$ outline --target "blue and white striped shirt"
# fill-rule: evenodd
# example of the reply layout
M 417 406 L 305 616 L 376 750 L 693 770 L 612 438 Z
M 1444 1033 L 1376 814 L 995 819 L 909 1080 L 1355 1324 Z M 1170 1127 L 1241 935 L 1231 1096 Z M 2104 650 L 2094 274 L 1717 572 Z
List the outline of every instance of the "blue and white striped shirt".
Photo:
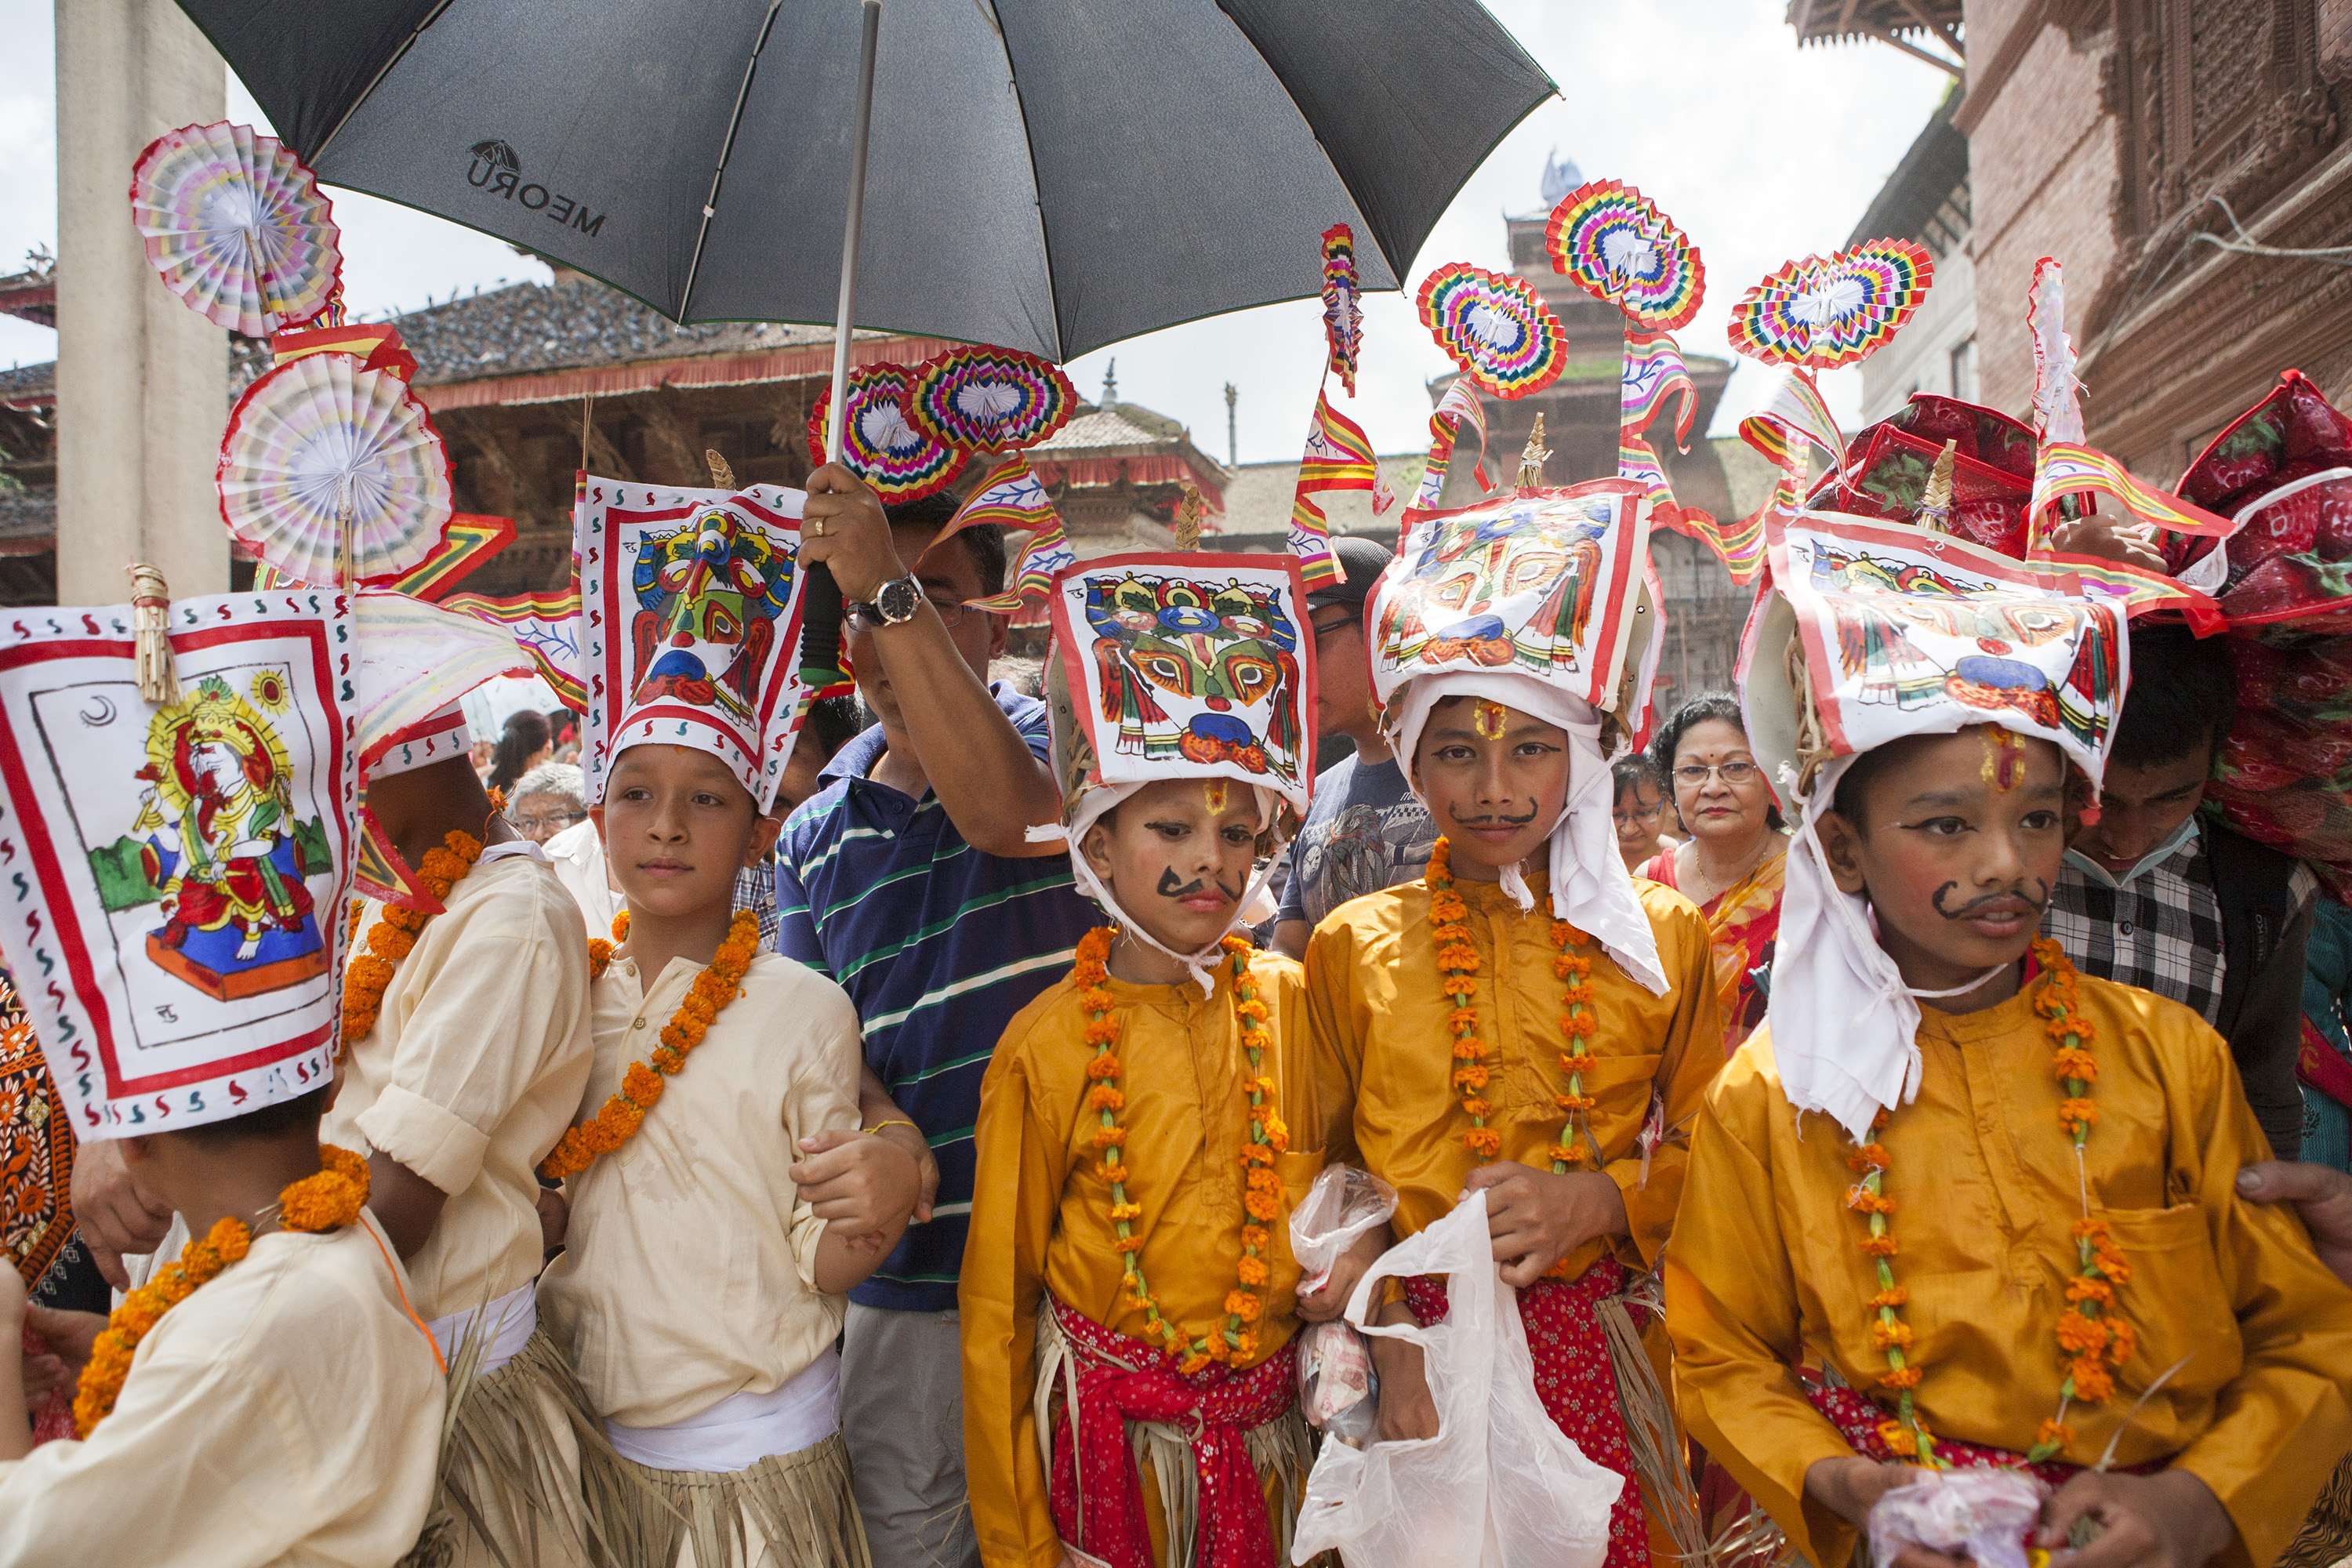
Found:
M 909 1229 L 899 1247 L 850 1299 L 875 1308 L 928 1311 L 952 1310 L 972 1198 L 974 1128 L 983 1075 L 995 1045 L 1015 1013 L 1069 971 L 1077 940 L 1102 917 L 1075 889 L 1067 858 L 1003 858 L 971 847 L 929 791 L 918 800 L 866 778 L 887 744 L 878 725 L 848 742 L 820 774 L 824 786 L 787 820 L 777 852 L 775 951 L 827 974 L 846 991 L 859 1013 L 867 1062 L 930 1143 L 941 1172 L 933 1221 Z M 1050 758 L 1047 708 L 999 682 L 990 691 L 1041 762 Z

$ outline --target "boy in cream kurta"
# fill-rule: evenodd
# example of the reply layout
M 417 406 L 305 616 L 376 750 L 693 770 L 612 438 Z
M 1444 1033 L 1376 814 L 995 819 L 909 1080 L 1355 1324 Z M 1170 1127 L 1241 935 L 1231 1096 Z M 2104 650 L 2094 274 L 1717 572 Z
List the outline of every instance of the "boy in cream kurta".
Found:
M 435 1491 L 443 1384 L 423 1327 L 407 1313 L 382 1233 L 367 1216 L 331 1235 L 264 1233 L 246 1258 L 166 1313 L 146 1337 L 114 1410 L 86 1441 L 52 1441 L 0 1466 L 0 1564 L 9 1568 L 171 1562 L 302 1568 L 383 1568 L 414 1544 Z M 22 1327 L 23 1296 L 14 1269 L 0 1266 L 0 1331 L 13 1346 Z
M 377 1178 L 372 1205 L 401 1247 L 415 1284 L 415 1306 L 454 1363 L 470 1336 L 483 1351 L 454 1434 L 444 1510 L 462 1563 L 497 1560 L 471 1521 L 478 1512 L 508 1562 L 591 1562 L 598 1560 L 581 1496 L 578 1425 L 585 1410 L 561 1355 L 538 1327 L 532 1290 L 543 1252 L 535 1165 L 552 1148 L 577 1106 L 590 1070 L 586 938 L 575 907 L 536 846 L 519 838 L 493 814 L 461 749 L 453 759 L 404 770 L 388 755 L 370 776 L 369 804 L 415 867 L 452 831 L 492 837 L 393 967 L 372 1026 L 346 1046 L 341 1089 L 322 1127 L 325 1139 L 370 1156 Z M 383 910 L 371 901 L 361 910 L 349 972 L 356 983 L 373 959 Z

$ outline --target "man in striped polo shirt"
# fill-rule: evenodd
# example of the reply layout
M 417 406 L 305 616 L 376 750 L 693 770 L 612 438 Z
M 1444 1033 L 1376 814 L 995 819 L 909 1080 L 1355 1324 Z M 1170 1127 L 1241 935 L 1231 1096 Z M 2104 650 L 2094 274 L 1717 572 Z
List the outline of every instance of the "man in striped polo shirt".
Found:
M 1076 891 L 1064 845 L 1027 843 L 1026 827 L 1060 820 L 1045 704 L 985 679 L 990 660 L 1005 646 L 1006 618 L 965 605 L 1002 591 L 1006 560 L 1001 528 L 972 526 L 929 548 L 956 507 L 948 496 L 888 509 L 844 468 L 827 467 L 810 476 L 802 560 L 827 563 L 853 612 L 847 633 L 861 696 L 881 722 L 846 743 L 820 774 L 821 789 L 789 819 L 777 850 L 777 951 L 835 979 L 858 1007 L 874 1105 L 884 1089 L 933 1149 L 940 1175 L 931 1214 L 850 1298 L 842 1365 L 842 1423 L 876 1568 L 954 1568 L 981 1562 L 965 1500 L 957 1289 L 972 1197 L 972 1131 L 988 1058 L 1012 1016 L 1066 973 L 1095 911 Z

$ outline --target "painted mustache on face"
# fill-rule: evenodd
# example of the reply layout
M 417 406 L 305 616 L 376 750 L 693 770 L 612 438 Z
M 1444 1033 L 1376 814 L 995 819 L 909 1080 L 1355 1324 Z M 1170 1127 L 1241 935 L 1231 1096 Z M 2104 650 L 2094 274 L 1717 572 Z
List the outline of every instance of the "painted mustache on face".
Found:
M 1983 895 L 1972 900 L 1956 910 L 1945 908 L 1945 897 L 1958 887 L 1957 880 L 1944 884 L 1937 889 L 1931 900 L 1937 912 L 1948 921 L 1960 921 L 1970 918 L 1984 906 L 2011 900 L 2026 903 L 2038 917 L 2045 911 L 2049 898 L 2049 884 L 2036 881 L 2039 893 L 2029 892 L 2021 886 L 2011 889 Z
M 1164 868 L 1156 890 L 1161 897 L 1171 900 L 1180 900 L 1204 892 L 1212 884 L 1207 879 L 1197 879 L 1188 884 L 1180 884 L 1172 868 Z M 1240 891 L 1218 881 L 1213 884 L 1218 891 L 1229 901 L 1239 901 Z
M 1492 824 L 1499 824 L 1514 827 L 1524 826 L 1533 821 L 1538 814 L 1533 805 L 1525 816 L 1514 816 L 1506 812 L 1492 813 L 1475 816 L 1464 816 L 1455 809 L 1449 807 L 1449 816 L 1457 826 L 1475 826 Z

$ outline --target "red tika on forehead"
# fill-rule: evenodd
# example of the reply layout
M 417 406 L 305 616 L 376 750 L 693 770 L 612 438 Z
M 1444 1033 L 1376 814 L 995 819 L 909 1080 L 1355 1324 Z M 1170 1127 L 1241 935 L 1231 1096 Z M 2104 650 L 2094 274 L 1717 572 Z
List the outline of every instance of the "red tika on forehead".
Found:
M 1212 814 L 1220 814 L 1226 808 L 1228 798 L 1227 782 L 1222 779 L 1210 779 L 1204 783 L 1204 793 L 1207 810 Z
M 1503 704 L 1485 698 L 1474 699 L 1474 722 L 1477 733 L 1484 739 L 1496 740 L 1502 738 L 1507 728 L 1507 710 Z
M 1981 765 L 1981 776 L 1986 783 L 2001 794 L 2011 793 L 2024 782 L 2025 751 L 2021 738 L 2013 731 L 2000 726 L 1985 726 L 1985 752 Z

